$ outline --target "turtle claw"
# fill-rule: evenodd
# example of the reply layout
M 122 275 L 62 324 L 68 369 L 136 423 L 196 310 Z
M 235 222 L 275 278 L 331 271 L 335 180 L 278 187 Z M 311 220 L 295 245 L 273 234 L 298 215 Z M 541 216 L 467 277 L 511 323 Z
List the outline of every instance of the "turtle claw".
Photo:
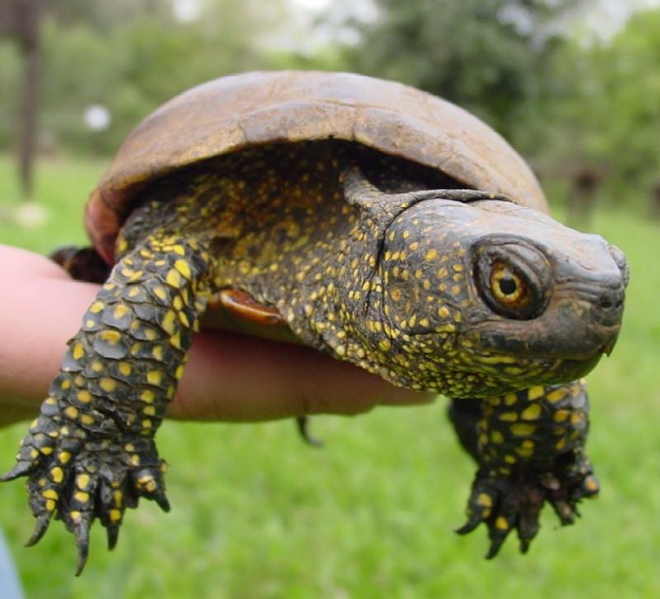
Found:
M 45 513 L 39 516 L 36 523 L 35 528 L 31 536 L 24 546 L 29 547 L 36 545 L 39 542 L 46 532 L 49 526 L 51 518 L 51 514 Z
M 40 417 L 23 440 L 16 464 L 1 480 L 7 481 L 26 475 L 30 507 L 37 521 L 34 532 L 26 545 L 33 546 L 44 536 L 53 517 L 63 521 L 66 529 L 74 535 L 78 555 L 76 569 L 76 576 L 84 569 L 89 553 L 91 526 L 97 518 L 107 530 L 108 546 L 112 549 L 116 544 L 125 509 L 137 507 L 140 497 L 154 500 L 165 511 L 171 509 L 165 493 L 163 474 L 166 466 L 158 456 L 153 438 L 123 434 L 115 442 L 107 439 L 97 442 L 87 441 L 85 430 L 68 421 Z M 52 434 L 53 423 L 58 423 L 57 434 Z M 51 435 L 44 434 L 43 429 L 51 431 Z
M 552 506 L 562 525 L 571 525 L 579 515 L 577 504 L 583 498 L 595 496 L 598 492 L 598 482 L 591 472 L 591 467 L 585 456 L 579 455 L 569 467 L 551 474 L 538 472 L 532 469 L 524 469 L 510 476 L 486 474 L 480 470 L 475 479 L 467 506 L 468 521 L 455 532 L 462 535 L 470 533 L 483 522 L 488 530 L 490 546 L 485 558 L 491 559 L 497 555 L 505 541 L 513 530 L 518 534 L 520 553 L 527 553 L 531 543 L 540 530 L 540 514 L 546 502 Z
M 309 417 L 305 416 L 301 416 L 296 418 L 297 427 L 299 434 L 306 443 L 311 446 L 319 448 L 323 446 L 323 441 L 315 437 L 310 433 L 309 426 Z
M 9 482 L 16 479 L 26 475 L 31 471 L 32 465 L 30 461 L 19 460 L 15 466 L 10 470 L 6 473 L 0 477 L 0 482 Z
M 81 574 L 87 562 L 89 551 L 89 531 L 91 526 L 92 518 L 90 515 L 75 526 L 73 532 L 77 549 L 77 558 L 75 574 L 77 577 Z
M 164 492 L 160 489 L 159 492 L 155 493 L 153 497 L 154 500 L 161 509 L 166 513 L 170 511 L 171 507 L 170 503 Z
M 108 550 L 112 550 L 115 548 L 118 541 L 120 526 L 112 524 L 108 524 L 106 527 L 107 535 L 107 542 Z

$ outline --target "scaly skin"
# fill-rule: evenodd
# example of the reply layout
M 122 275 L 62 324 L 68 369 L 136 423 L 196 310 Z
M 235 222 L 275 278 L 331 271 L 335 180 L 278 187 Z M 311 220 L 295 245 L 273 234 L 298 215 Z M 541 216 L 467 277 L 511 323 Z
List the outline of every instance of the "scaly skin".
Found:
M 70 342 L 58 376 L 52 384 L 39 416 L 31 425 L 29 434 L 23 439 L 15 467 L 4 476 L 3 481 L 29 474 L 28 487 L 31 510 L 37 519 L 36 529 L 27 545 L 35 544 L 44 534 L 52 517 L 62 519 L 67 529 L 74 534 L 78 551 L 77 575 L 83 570 L 88 555 L 90 526 L 97 517 L 107 530 L 109 548 L 115 547 L 125 508 L 136 508 L 140 497 L 154 500 L 166 511 L 170 510 L 163 479 L 165 464 L 159 456 L 154 443 L 154 436 L 174 395 L 200 315 L 204 308 L 204 279 L 209 267 L 209 257 L 195 241 L 155 235 L 119 262 L 83 318 L 82 328 Z
M 457 531 L 466 535 L 483 522 L 488 527 L 491 544 L 487 557 L 494 557 L 511 531 L 516 529 L 523 554 L 539 530 L 539 515 L 545 501 L 551 504 L 563 525 L 572 524 L 577 513 L 577 504 L 581 499 L 597 496 L 599 485 L 584 450 L 588 429 L 588 404 L 585 382 L 581 380 L 568 385 L 540 386 L 498 397 L 490 397 L 478 404 L 482 413 L 462 416 L 460 412 L 465 402 L 453 402 L 451 416 L 459 428 L 467 423 L 470 430 L 464 430 L 461 441 L 479 464 L 468 505 L 468 522 Z
M 623 256 L 601 239 L 568 230 L 547 217 L 485 192 L 458 189 L 440 173 L 346 144 L 326 143 L 266 147 L 217 158 L 171 175 L 144 190 L 115 245 L 118 262 L 71 343 L 40 414 L 23 441 L 16 466 L 2 480 L 25 475 L 37 526 L 32 542 L 39 540 L 53 515 L 74 533 L 79 550 L 78 574 L 87 560 L 89 527 L 96 518 L 107 528 L 110 546 L 114 546 L 125 508 L 136 506 L 140 496 L 155 500 L 167 510 L 163 479 L 164 465 L 152 441 L 181 375 L 186 355 L 207 299 L 222 289 L 237 289 L 281 315 L 301 342 L 377 373 L 398 386 L 434 390 L 457 399 L 481 400 L 475 455 L 479 468 L 469 503 L 468 532 L 483 521 L 489 527 L 493 556 L 511 529 L 517 529 L 524 550 L 536 532 L 540 510 L 546 500 L 554 506 L 564 524 L 572 519 L 577 500 L 598 490 L 584 452 L 587 412 L 582 387 L 572 381 L 588 372 L 613 345 L 619 329 L 627 273 Z M 471 416 L 456 413 L 457 428 L 471 427 Z

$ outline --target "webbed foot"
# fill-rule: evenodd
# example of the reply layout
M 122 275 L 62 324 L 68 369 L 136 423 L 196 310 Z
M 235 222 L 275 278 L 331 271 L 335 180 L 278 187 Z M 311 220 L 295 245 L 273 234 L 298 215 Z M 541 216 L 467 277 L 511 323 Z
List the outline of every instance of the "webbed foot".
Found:
M 586 457 L 582 456 L 564 469 L 561 465 L 563 456 L 558 461 L 558 472 L 547 471 L 523 470 L 510 476 L 492 476 L 481 470 L 477 473 L 467 506 L 468 521 L 455 532 L 462 535 L 469 533 L 483 522 L 489 531 L 490 546 L 485 558 L 491 559 L 497 555 L 504 542 L 513 530 L 517 533 L 522 554 L 527 552 L 531 542 L 540 529 L 540 514 L 546 502 L 552 505 L 562 525 L 571 525 L 579 514 L 577 504 L 584 498 L 594 497 L 599 492 L 599 484 Z
M 584 381 L 576 381 L 570 384 L 531 388 L 499 397 L 491 397 L 481 401 L 455 400 L 450 409 L 450 416 L 462 444 L 479 465 L 467 507 L 468 521 L 456 532 L 466 535 L 483 522 L 488 529 L 491 545 L 486 557 L 493 558 L 511 532 L 515 530 L 519 539 L 521 552 L 525 553 L 540 527 L 539 519 L 543 506 L 548 503 L 553 507 L 562 525 L 572 524 L 578 515 L 577 505 L 581 499 L 596 496 L 600 487 L 584 450 L 588 429 L 588 401 Z
M 67 530 L 74 534 L 78 554 L 76 576 L 83 571 L 89 551 L 89 530 L 97 518 L 106 529 L 110 550 L 115 546 L 125 510 L 137 507 L 140 497 L 155 500 L 164 511 L 169 510 L 163 477 L 166 463 L 158 456 L 153 439 L 136 435 L 98 436 L 92 441 L 86 440 L 87 433 L 72 421 L 61 418 L 56 401 L 47 400 L 42 409 L 42 415 L 34 421 L 21 445 L 14 468 L 0 478 L 3 482 L 26 476 L 30 508 L 37 521 L 34 532 L 26 545 L 35 545 L 46 532 L 52 518 L 62 520 Z M 52 414 L 48 413 L 48 407 L 52 407 Z

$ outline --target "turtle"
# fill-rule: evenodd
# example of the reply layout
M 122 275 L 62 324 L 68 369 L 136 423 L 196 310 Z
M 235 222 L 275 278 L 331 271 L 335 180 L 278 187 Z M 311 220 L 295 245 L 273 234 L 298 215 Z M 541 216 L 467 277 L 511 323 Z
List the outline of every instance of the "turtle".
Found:
M 472 114 L 441 98 L 403 84 L 350 73 L 303 71 L 258 71 L 222 77 L 181 93 L 145 118 L 127 138 L 88 201 L 84 217 L 92 246 L 58 252 L 55 259 L 78 278 L 103 283 L 64 355 L 59 372 L 4 481 L 25 477 L 36 528 L 28 544 L 39 541 L 54 516 L 76 537 L 78 575 L 89 556 L 89 528 L 97 519 L 107 530 L 109 548 L 114 548 L 125 512 L 144 497 L 169 510 L 164 481 L 165 464 L 153 440 L 177 387 L 194 334 L 213 314 L 222 314 L 245 332 L 304 344 L 377 374 L 394 385 L 441 394 L 449 399 L 449 415 L 462 445 L 478 463 L 467 503 L 467 522 L 457 531 L 465 535 L 483 523 L 489 534 L 488 558 L 494 557 L 513 530 L 524 553 L 539 529 L 539 513 L 548 502 L 564 525 L 574 522 L 580 500 L 597 495 L 600 487 L 585 449 L 589 422 L 585 375 L 613 348 L 620 330 L 629 271 L 624 253 L 599 236 L 575 231 L 550 218 L 544 193 L 529 166 L 501 136 Z M 305 413 L 298 420 L 305 433 Z

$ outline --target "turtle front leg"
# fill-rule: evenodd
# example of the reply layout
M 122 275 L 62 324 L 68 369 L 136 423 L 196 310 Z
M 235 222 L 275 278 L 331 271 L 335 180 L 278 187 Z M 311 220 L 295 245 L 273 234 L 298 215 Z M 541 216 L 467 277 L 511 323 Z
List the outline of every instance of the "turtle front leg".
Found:
M 52 517 L 62 520 L 66 528 L 74 534 L 78 551 L 77 574 L 82 571 L 88 555 L 90 526 L 98 518 L 107 530 L 110 549 L 115 545 L 125 509 L 136 507 L 140 497 L 155 500 L 166 512 L 169 508 L 163 477 L 166 463 L 159 457 L 154 441 L 154 436 L 174 395 L 200 314 L 204 308 L 203 293 L 209 267 L 209 258 L 194 242 L 171 238 L 150 238 L 118 263 L 84 316 L 81 330 L 70 340 L 57 377 L 52 384 L 40 414 L 21 443 L 16 465 L 0 480 L 7 481 L 26 475 L 30 507 L 38 522 L 28 545 L 36 543 L 46 531 Z
M 544 387 L 537 387 L 484 400 L 474 435 L 469 432 L 476 422 L 474 405 L 468 401 L 462 414 L 460 400 L 454 401 L 450 414 L 464 446 L 477 460 L 479 467 L 473 485 L 467 508 L 468 522 L 456 532 L 463 534 L 471 532 L 483 521 L 488 528 L 491 544 L 486 558 L 494 557 L 511 531 L 516 529 L 523 554 L 539 530 L 539 515 L 545 503 L 552 505 L 562 525 L 571 524 L 578 513 L 577 504 L 583 498 L 596 496 L 599 485 L 584 449 L 588 430 L 588 402 L 584 380 L 569 384 Z

